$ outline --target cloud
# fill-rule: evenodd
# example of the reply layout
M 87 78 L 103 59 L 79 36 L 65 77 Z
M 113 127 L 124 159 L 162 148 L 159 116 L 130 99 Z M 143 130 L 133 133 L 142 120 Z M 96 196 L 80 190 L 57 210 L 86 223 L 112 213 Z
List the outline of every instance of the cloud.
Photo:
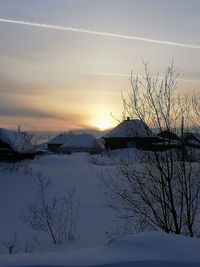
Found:
M 7 117 L 29 117 L 36 118 L 53 119 L 65 119 L 61 117 L 46 111 L 37 110 L 30 108 L 22 107 L 24 108 L 17 106 L 13 105 L 8 107 L 8 105 L 2 106 L 1 104 L 0 109 L 0 116 Z
M 86 75 L 90 75 L 101 76 L 108 76 L 119 77 L 123 77 L 130 78 L 131 74 L 118 73 L 104 72 L 89 72 L 91 73 L 86 73 Z
M 106 76 L 121 77 L 130 78 L 131 76 L 131 72 L 130 74 L 120 73 L 101 72 L 89 72 L 91 73 L 86 73 L 86 75 L 91 75 L 102 76 Z M 178 76 L 177 81 L 185 82 L 189 83 L 200 84 L 200 79 L 196 78 L 179 78 Z M 136 77 L 143 78 L 143 75 L 132 75 L 132 77 Z M 161 79 L 164 79 L 164 76 L 160 76 L 157 78 Z
M 200 49 L 200 46 L 186 43 L 183 43 L 171 41 L 162 40 L 147 38 L 140 37 L 136 36 L 119 34 L 114 33 L 102 32 L 93 30 L 77 28 L 68 27 L 41 23 L 25 21 L 21 20 L 17 20 L 0 18 L 0 22 L 3 23 L 8 23 L 22 25 L 44 28 L 49 29 L 66 31 L 83 33 L 97 35 L 114 38 L 119 38 L 131 40 L 158 44 L 165 45 L 181 47 L 186 48 L 196 49 Z
M 58 113 L 47 110 L 36 109 L 31 107 L 22 107 L 19 105 L 15 103 L 10 104 L 6 103 L 1 103 L 0 101 L 0 118 L 6 120 L 10 121 L 13 119 L 18 119 L 19 121 L 26 122 L 30 122 L 34 120 L 40 125 L 39 128 L 43 128 L 41 127 L 45 120 L 45 126 L 44 124 L 45 129 L 47 127 L 53 129 L 54 127 L 58 127 L 58 125 L 63 125 L 67 128 L 71 128 L 69 127 L 76 128 L 81 128 L 86 127 L 84 114 L 80 114 L 70 113 L 66 114 L 64 113 Z M 30 125 L 30 129 L 32 126 L 34 125 Z M 56 125 L 53 124 L 56 123 Z M 51 121 L 52 123 L 49 122 Z

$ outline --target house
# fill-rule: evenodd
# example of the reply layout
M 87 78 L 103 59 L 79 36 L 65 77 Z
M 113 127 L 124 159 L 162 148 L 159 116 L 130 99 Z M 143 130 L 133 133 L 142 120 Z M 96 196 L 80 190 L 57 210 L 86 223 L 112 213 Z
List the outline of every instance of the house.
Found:
M 47 149 L 54 152 L 57 151 L 58 151 L 59 148 L 65 143 L 66 143 L 68 139 L 71 135 L 68 133 L 63 132 L 56 136 L 47 143 Z
M 144 122 L 138 119 L 131 119 L 128 117 L 127 119 L 123 121 L 117 126 L 101 138 L 103 138 L 105 142 L 105 148 L 108 149 L 117 149 L 121 148 L 134 147 L 144 149 L 151 149 L 152 146 L 154 142 L 155 142 L 159 139 L 148 127 Z
M 157 134 L 157 135 L 159 138 L 158 142 L 155 143 L 154 146 L 157 147 L 157 150 L 162 151 L 167 150 L 172 148 L 176 149 L 180 149 L 181 147 L 181 141 L 180 137 L 176 134 L 168 130 L 164 130 Z
M 0 128 L 0 161 L 9 161 L 13 162 L 18 161 L 24 159 L 29 159 L 34 158 L 35 154 L 33 147 L 31 144 L 24 135 L 20 132 L 15 131 L 2 128 Z
M 80 134 L 68 137 L 68 139 L 61 147 L 60 145 L 59 151 L 63 153 L 67 153 L 70 154 L 74 152 L 88 152 L 92 154 L 102 152 L 104 149 L 104 145 L 93 136 L 93 135 L 83 133 L 85 134 Z
M 184 141 L 185 145 L 190 146 L 188 147 L 200 148 L 200 134 L 195 132 L 186 132 L 188 133 L 184 133 L 183 138 L 184 136 Z
M 157 134 L 158 136 L 164 139 L 169 140 L 180 141 L 180 138 L 174 133 L 168 130 L 165 130 Z

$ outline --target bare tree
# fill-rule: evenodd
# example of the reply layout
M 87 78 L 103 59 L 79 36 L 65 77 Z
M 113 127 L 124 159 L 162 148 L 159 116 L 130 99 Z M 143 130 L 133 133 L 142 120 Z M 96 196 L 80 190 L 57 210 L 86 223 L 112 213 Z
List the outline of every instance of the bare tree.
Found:
M 177 85 L 177 80 L 178 74 L 174 66 L 173 62 L 166 70 L 164 77 L 161 77 L 159 73 L 155 75 L 151 74 L 148 62 L 143 62 L 145 71 L 143 77 L 135 76 L 131 74 L 130 84 L 132 89 L 127 100 L 122 94 L 123 103 L 125 111 L 132 118 L 137 118 L 155 130 L 159 131 L 168 130 L 173 131 L 180 130 L 181 122 L 183 115 L 184 117 L 184 121 L 187 122 L 190 114 L 189 114 L 191 102 L 191 99 L 186 95 L 182 97 L 176 93 Z
M 194 127 L 198 129 L 200 124 L 200 93 L 198 92 L 194 92 L 192 96 L 192 103 L 193 111 L 192 122 Z
M 168 233 L 182 234 L 191 236 L 198 235 L 199 231 L 199 225 L 198 221 L 200 198 L 200 168 L 199 163 L 191 163 L 187 162 L 185 145 L 183 135 L 185 127 L 190 118 L 190 107 L 191 101 L 188 96 L 180 98 L 175 94 L 176 86 L 177 73 L 173 65 L 167 68 L 164 79 L 158 75 L 154 76 L 150 74 L 149 64 L 144 62 L 145 73 L 143 78 L 131 76 L 131 84 L 132 90 L 127 101 L 124 97 L 123 100 L 125 108 L 130 117 L 139 119 L 147 126 L 154 131 L 167 131 L 179 133 L 181 136 L 181 141 L 174 142 L 172 139 L 162 139 L 167 148 L 163 152 L 155 151 L 147 152 L 148 159 L 146 164 L 139 165 L 133 164 L 123 164 L 118 166 L 116 176 L 110 175 L 102 179 L 103 183 L 109 191 L 108 196 L 109 205 L 117 212 L 118 217 L 126 222 L 130 222 L 131 227 L 130 231 L 140 231 L 146 228 L 155 229 L 161 229 Z
M 76 188 L 67 189 L 66 196 L 62 197 L 51 197 L 50 199 L 49 192 L 51 182 L 50 178 L 43 177 L 41 174 L 38 174 L 35 183 L 37 187 L 38 197 L 38 201 L 31 203 L 27 203 L 27 208 L 20 217 L 23 221 L 27 223 L 35 230 L 43 231 L 48 234 L 54 244 L 60 244 L 67 240 L 75 240 L 76 224 L 76 220 L 77 206 L 75 202 L 75 196 Z

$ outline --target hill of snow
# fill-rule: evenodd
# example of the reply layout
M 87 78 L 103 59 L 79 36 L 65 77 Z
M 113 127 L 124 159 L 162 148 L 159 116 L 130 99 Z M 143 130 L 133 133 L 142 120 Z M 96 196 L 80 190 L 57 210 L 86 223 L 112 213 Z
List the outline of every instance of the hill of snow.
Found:
M 138 267 L 168 267 L 166 266 L 175 267 L 196 267 L 200 265 L 200 255 L 199 251 L 200 241 L 199 239 L 167 234 L 160 232 L 147 232 L 144 233 L 127 236 L 111 240 L 107 245 L 94 248 L 80 250 L 75 252 L 53 253 L 34 254 L 24 255 L 0 256 L 0 266 L 8 267 L 21 266 L 27 267 L 40 266 L 50 266 L 54 267 L 63 266 L 67 267 L 72 266 L 102 266 L 106 267 L 110 266 L 117 267 L 131 267 L 129 266 Z

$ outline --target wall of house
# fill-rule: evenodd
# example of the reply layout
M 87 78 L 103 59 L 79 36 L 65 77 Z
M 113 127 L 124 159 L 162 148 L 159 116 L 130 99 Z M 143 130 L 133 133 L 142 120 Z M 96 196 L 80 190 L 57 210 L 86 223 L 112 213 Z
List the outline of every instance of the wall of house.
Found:
M 135 147 L 139 149 L 142 149 L 151 150 L 154 142 L 155 143 L 158 142 L 159 138 L 155 137 L 141 137 L 123 138 L 114 137 L 110 138 L 104 138 L 105 142 L 105 148 L 107 149 L 111 149 L 111 150 L 130 147 Z
M 33 159 L 35 157 L 35 153 L 23 153 L 21 154 L 16 152 L 6 143 L 4 143 L 0 138 L 0 162 L 17 162 L 26 159 Z
M 47 147 L 47 149 L 53 152 L 54 152 L 58 151 L 59 147 L 63 144 L 48 144 Z

